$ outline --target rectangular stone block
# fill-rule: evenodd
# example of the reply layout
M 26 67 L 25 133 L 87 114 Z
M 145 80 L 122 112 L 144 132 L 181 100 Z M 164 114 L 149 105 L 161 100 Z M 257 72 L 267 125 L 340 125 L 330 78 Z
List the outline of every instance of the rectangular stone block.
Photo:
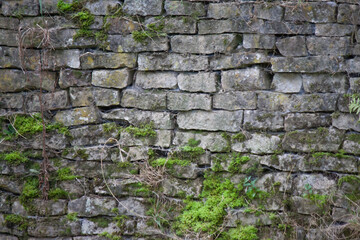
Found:
M 255 133 L 250 136 L 249 138 L 244 141 L 240 142 L 239 141 L 232 144 L 232 150 L 237 152 L 246 153 L 262 154 L 267 153 L 273 153 L 277 150 L 279 149 L 279 145 L 281 141 L 281 140 L 278 136 Z
M 37 16 L 39 13 L 39 8 L 38 1 L 34 0 L 10 0 L 8 1 L 2 1 L 2 7 L 1 5 L 2 14 L 5 16 L 21 17 L 22 16 Z
M 159 88 L 162 89 L 173 89 L 177 87 L 178 80 L 177 78 L 177 74 L 173 72 L 144 72 L 138 71 L 136 75 L 135 85 L 145 89 Z
M 207 93 L 216 92 L 216 87 L 218 78 L 218 74 L 214 73 L 206 72 L 200 72 L 198 73 L 180 73 L 177 77 L 178 81 L 179 89 L 183 91 L 194 92 L 205 92 Z
M 109 35 L 108 38 L 108 42 L 110 43 L 110 47 L 109 45 L 111 51 L 123 53 L 124 52 L 140 52 L 149 51 L 153 52 L 160 51 L 167 51 L 169 48 L 168 44 L 168 40 L 166 37 L 162 37 L 160 36 L 146 39 L 144 43 L 137 42 L 133 39 L 132 35 L 128 35 L 124 36 L 120 35 Z
M 295 95 L 290 95 L 278 93 L 266 92 L 262 92 L 258 94 L 258 109 L 266 111 L 266 110 L 273 111 L 279 111 L 302 112 L 330 112 L 335 111 L 336 103 L 338 98 L 338 94 L 334 94 L 328 93 L 324 94 L 320 93 L 316 94 Z
M 112 209 L 116 208 L 118 204 L 117 204 L 116 200 L 110 197 L 103 197 L 91 196 L 93 197 L 85 196 L 81 197 L 81 198 L 69 201 L 68 206 L 68 213 L 72 213 L 76 212 L 79 217 L 88 217 L 102 215 L 108 215 L 113 216 Z
M 338 129 L 351 130 L 359 132 L 360 130 L 360 125 L 358 121 L 359 118 L 360 117 L 354 114 L 340 113 L 336 115 L 332 115 L 334 116 L 332 119 L 332 125 Z
M 124 68 L 126 69 L 114 70 L 94 70 L 92 73 L 92 85 L 102 87 L 112 88 L 116 88 L 121 89 L 126 87 L 131 84 L 132 77 L 129 70 L 129 69 Z
M 65 125 L 66 126 L 70 126 L 86 124 L 93 123 L 97 122 L 98 117 L 97 116 L 96 111 L 94 108 L 88 107 L 85 107 L 81 108 L 77 108 L 69 110 L 61 111 L 57 112 L 55 116 L 55 120 Z
M 1 94 L 0 97 L 0 108 L 22 108 L 23 106 L 23 100 L 24 102 L 23 95 L 21 94 Z
M 74 86 L 90 86 L 91 84 L 91 71 L 87 71 L 68 69 L 61 69 L 60 73 L 59 84 L 61 88 L 66 88 Z
M 25 75 L 22 70 L 8 69 L 0 69 L 0 91 L 7 92 L 15 92 L 27 89 L 40 89 L 40 73 L 36 72 L 29 72 Z M 42 89 L 49 91 L 53 91 L 55 89 L 56 79 L 56 74 L 53 72 L 41 72 L 41 77 L 43 80 L 42 85 Z
M 207 16 L 210 18 L 218 19 L 227 18 L 235 18 L 239 17 L 244 18 L 247 20 L 251 18 L 253 14 L 252 13 L 253 4 L 249 3 L 242 4 L 234 3 L 210 3 L 208 6 L 208 12 Z
M 285 131 L 291 131 L 297 129 L 305 129 L 323 127 L 329 127 L 331 124 L 331 114 L 317 113 L 292 113 L 286 115 L 284 125 L 285 123 Z
M 162 70 L 185 71 L 197 71 L 206 70 L 208 67 L 208 57 L 206 56 L 191 55 L 169 54 L 160 53 L 158 54 L 139 54 L 138 59 L 138 70 L 147 71 Z
M 162 0 L 139 0 L 135 1 L 131 0 L 125 0 L 123 9 L 125 13 L 126 13 L 130 15 L 139 15 L 143 16 L 154 15 L 160 15 L 162 10 Z
M 127 89 L 122 92 L 121 105 L 123 107 L 132 107 L 147 110 L 162 110 L 166 109 L 166 93 L 164 92 L 146 92 L 140 91 L 133 89 Z
M 93 90 L 93 94 L 96 106 L 102 106 L 104 107 L 116 105 L 120 105 L 120 95 L 119 91 L 114 89 L 98 88 L 94 88 Z
M 354 78 L 349 78 L 350 87 L 350 91 L 354 93 L 356 92 L 360 92 L 360 78 L 358 77 L 352 77 Z
M 358 14 L 359 12 L 359 6 L 357 5 L 343 4 L 339 4 L 338 9 L 337 21 L 340 23 L 344 24 L 348 24 L 355 25 L 360 24 L 360 15 Z
M 118 90 L 102 88 L 84 87 L 71 87 L 70 90 L 70 97 L 72 104 L 73 107 L 90 106 L 94 104 L 97 106 L 106 106 L 119 105 L 120 103 L 120 95 Z
M 205 4 L 197 2 L 179 1 L 166 0 L 165 3 L 165 10 L 167 15 L 180 15 L 178 16 L 194 15 L 198 17 L 207 15 L 206 14 Z
M 167 95 L 167 107 L 169 110 L 180 111 L 185 111 L 198 109 L 199 110 L 211 110 L 211 96 L 207 94 L 184 93 L 179 92 L 168 92 Z
M 315 27 L 315 35 L 318 36 L 344 36 L 351 35 L 351 34 L 354 30 L 354 25 L 350 25 L 331 23 L 327 23 L 323 24 L 316 24 Z
M 14 30 L 0 29 L 0 45 L 13 47 L 17 47 L 18 43 L 17 45 L 18 40 L 17 31 Z
M 247 49 L 253 48 L 258 49 L 273 49 L 275 46 L 275 36 L 273 35 L 269 35 L 249 34 L 244 34 L 243 37 L 243 47 Z
M 300 92 L 303 82 L 302 76 L 301 74 L 287 73 L 276 73 L 273 78 L 273 79 L 271 87 L 272 88 L 277 92 L 288 93 L 296 93 Z
M 289 37 L 278 39 L 276 43 L 276 46 L 280 52 L 283 56 L 307 56 L 308 54 L 306 46 L 306 38 L 303 36 L 296 36 L 292 37 Z
M 312 152 L 316 151 L 323 152 L 337 152 L 339 149 L 341 143 L 344 136 L 344 132 L 336 129 L 330 128 L 320 128 L 316 130 L 299 131 L 287 132 L 282 142 L 282 146 L 284 151 L 299 152 Z
M 123 146 L 147 146 L 166 147 L 170 147 L 172 134 L 172 131 L 168 130 L 155 130 L 156 134 L 156 136 L 152 137 L 141 137 L 143 138 L 136 137 L 129 133 L 125 131 L 122 131 L 120 135 L 120 144 Z
M 209 54 L 217 52 L 222 53 L 232 51 L 239 43 L 239 38 L 232 34 L 224 34 L 220 35 L 200 35 L 196 36 L 178 35 L 171 37 L 171 47 L 173 52 L 184 53 L 188 53 Z
M 359 73 L 360 71 L 360 57 L 354 57 L 356 58 L 346 60 L 345 64 L 344 64 L 342 69 L 340 70 L 346 71 L 348 73 Z
M 195 139 L 196 141 L 200 141 L 199 143 L 199 147 L 201 147 L 212 152 L 226 152 L 230 150 L 229 147 L 230 142 L 229 141 L 223 133 L 204 132 L 198 133 L 190 131 L 176 131 L 175 136 L 173 140 L 173 145 L 182 146 L 186 145 L 190 139 Z
M 77 31 L 74 29 L 61 29 L 56 31 L 54 30 L 50 31 L 50 38 L 52 39 L 51 44 L 52 47 L 56 49 L 80 48 L 86 48 L 95 47 L 96 43 L 94 39 L 92 38 L 79 38 L 75 40 L 74 39 L 75 34 L 76 35 Z M 34 44 L 35 48 L 38 45 Z M 41 40 L 42 38 L 38 39 Z
M 340 64 L 343 60 L 343 57 L 331 56 L 314 56 L 312 57 L 299 57 L 295 58 L 291 57 L 275 57 L 271 58 L 272 70 L 274 72 L 302 72 L 306 73 L 327 72 L 333 73 L 335 72 L 339 72 L 340 70 L 345 71 L 340 68 Z
M 222 131 L 237 132 L 241 130 L 241 123 L 243 115 L 243 111 L 240 110 L 231 112 L 229 111 L 223 111 L 219 110 L 217 111 L 208 112 L 204 111 L 200 111 L 182 112 L 178 114 L 177 121 L 178 125 L 180 129 L 206 130 L 209 131 Z
M 111 34 L 120 34 L 125 35 L 130 34 L 134 31 L 140 30 L 141 29 L 139 24 L 135 21 L 130 20 L 121 18 L 108 18 L 106 19 L 106 23 L 108 26 L 108 33 Z
M 107 126 L 103 124 L 101 125 L 90 125 L 72 129 L 70 129 L 70 132 L 73 137 L 71 140 L 71 145 L 74 146 L 95 145 L 101 144 L 105 144 L 109 138 L 116 138 L 118 134 L 118 129 L 116 128 L 109 130 L 105 131 L 106 127 Z
M 184 16 L 180 17 L 165 17 L 161 19 L 160 20 L 155 17 L 147 19 L 144 24 L 152 24 L 150 23 L 156 24 L 158 27 L 160 24 L 164 26 L 162 32 L 172 34 L 170 33 L 189 34 L 195 34 L 196 32 L 196 22 L 197 24 L 196 18 L 189 16 Z
M 6 47 L 0 47 L 0 68 L 22 68 L 30 70 L 35 70 L 40 68 L 40 51 L 31 49 L 27 49 L 23 51 L 24 56 L 23 57 L 23 63 L 21 63 L 20 58 L 20 54 L 18 48 Z
M 1 29 L 5 29 L 18 30 L 19 24 L 19 19 L 13 18 L 4 17 L 0 17 L 0 27 Z
M 311 55 L 328 55 L 341 56 L 348 55 L 350 43 L 350 37 L 307 37 L 306 41 L 308 50 Z
M 108 15 L 110 14 L 109 9 L 114 8 L 115 8 L 119 5 L 118 1 L 112 0 L 108 0 L 106 1 L 87 1 L 85 5 L 85 8 L 89 10 L 91 14 L 96 15 Z
M 44 17 L 39 16 L 37 17 L 25 17 L 21 19 L 20 26 L 23 30 L 30 28 L 37 28 L 37 30 L 41 30 L 40 27 L 49 29 L 50 31 L 54 31 L 54 28 L 77 28 L 77 26 L 74 22 L 70 21 L 66 18 L 63 16 L 53 16 L 49 17 L 43 16 Z M 56 2 L 55 5 L 56 7 Z
M 69 94 L 71 102 L 72 107 L 76 107 L 91 106 L 94 101 L 93 93 L 92 91 L 92 87 L 70 87 L 69 92 Z
M 263 24 L 261 24 L 258 33 L 263 34 L 285 34 L 289 35 L 306 34 L 312 34 L 314 33 L 314 29 L 312 24 L 308 23 L 288 22 L 280 21 L 282 22 L 270 21 L 263 21 Z
M 68 107 L 68 95 L 67 91 L 61 90 L 63 91 L 58 91 L 50 93 L 43 93 L 42 96 L 42 102 L 44 110 L 44 111 L 51 110 L 59 109 L 63 109 Z M 41 111 L 41 108 L 39 98 L 39 93 L 35 93 L 33 94 L 27 95 L 25 99 L 25 106 L 27 111 L 32 112 L 37 112 Z
M 106 119 L 115 120 L 121 120 L 126 121 L 135 126 L 140 126 L 144 124 L 153 123 L 156 129 L 173 129 L 173 124 L 170 112 L 157 112 L 145 111 L 134 109 L 115 109 L 105 113 L 101 113 L 102 118 Z
M 255 67 L 251 68 L 241 69 L 236 70 L 222 71 L 221 81 L 222 87 L 224 90 L 238 90 L 243 91 L 256 90 L 269 89 L 271 81 L 269 74 L 263 69 L 259 67 Z
M 347 79 L 345 74 L 306 74 L 302 75 L 303 85 L 305 92 L 311 93 L 318 92 L 331 93 L 329 92 L 338 93 L 346 93 L 349 87 L 348 84 Z
M 268 57 L 268 55 L 263 52 L 258 52 L 254 53 L 250 52 L 240 52 L 238 53 L 234 53 L 230 55 L 221 55 L 215 56 L 210 58 L 210 68 L 216 70 L 230 69 L 237 68 L 241 68 L 249 65 L 266 63 L 270 63 L 270 57 Z
M 241 92 L 236 91 L 232 92 L 224 92 L 216 93 L 213 97 L 213 107 L 216 109 L 232 110 L 249 109 L 256 109 L 256 103 L 257 99 L 256 94 L 255 92 Z
M 74 69 L 80 68 L 80 51 L 78 50 L 56 50 L 54 51 L 48 51 L 44 53 L 46 54 L 42 54 L 43 66 L 44 69 L 50 69 L 54 70 L 55 69 L 57 70 L 63 68 L 76 68 Z
M 281 21 L 284 13 L 284 8 L 280 5 L 269 3 L 265 3 L 267 2 L 263 3 L 259 3 L 254 5 L 254 16 L 258 18 L 267 20 L 276 21 Z
M 96 52 L 91 52 L 83 54 L 80 57 L 81 68 L 84 69 L 108 68 L 110 69 L 117 68 L 127 67 L 130 68 L 134 68 L 136 64 L 136 55 L 131 53 L 116 53 Z
M 201 20 L 198 25 L 199 30 L 199 34 L 222 33 L 230 32 L 239 33 L 257 33 L 260 31 L 261 27 L 264 23 L 264 21 L 260 19 L 251 19 L 247 21 L 242 19 L 238 20 L 231 19 L 227 19 L 225 20 Z
M 318 23 L 322 23 L 336 22 L 336 12 L 337 4 L 334 2 L 320 2 L 316 3 L 312 2 L 309 2 L 302 5 L 290 6 L 285 7 L 285 11 L 284 20 L 289 21 L 301 21 Z
M 284 127 L 284 119 L 281 113 L 277 112 L 264 111 L 252 110 L 245 110 L 244 113 L 244 121 L 243 125 L 246 130 L 263 130 L 278 131 L 283 129 Z

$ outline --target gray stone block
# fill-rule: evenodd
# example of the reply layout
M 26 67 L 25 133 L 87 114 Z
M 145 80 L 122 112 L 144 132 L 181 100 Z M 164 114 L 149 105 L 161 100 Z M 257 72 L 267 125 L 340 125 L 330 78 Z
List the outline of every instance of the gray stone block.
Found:
M 349 87 L 348 84 L 345 74 L 304 74 L 303 76 L 302 74 L 303 81 L 303 85 L 305 92 L 311 93 L 318 92 L 322 92 L 327 93 L 331 92 L 340 93 L 346 93 Z
M 110 47 L 111 51 L 123 53 L 124 52 L 134 52 L 157 51 L 167 51 L 169 48 L 168 44 L 168 40 L 166 37 L 162 37 L 159 35 L 158 37 L 154 37 L 146 39 L 144 42 L 137 42 L 133 39 L 132 35 L 109 35 L 108 40 Z
M 61 111 L 57 112 L 55 116 L 55 120 L 67 126 L 79 125 L 93 123 L 97 122 L 98 118 L 94 108 L 89 107 L 85 107 L 81 108 L 76 108 L 69 110 Z
M 284 8 L 280 5 L 270 3 L 264 2 L 266 3 L 259 3 L 254 5 L 254 16 L 261 19 L 276 21 L 281 21 L 284 13 Z
M 167 95 L 167 107 L 169 110 L 180 111 L 199 110 L 211 110 L 211 101 L 212 99 L 210 95 L 206 94 L 185 93 L 179 92 L 168 92 Z
M 178 15 L 182 16 L 187 15 L 193 15 L 198 17 L 207 15 L 206 14 L 205 4 L 198 2 L 178 1 L 167 0 L 165 1 L 165 5 L 164 7 L 167 15 Z
M 331 23 L 326 23 L 324 24 L 316 24 L 315 27 L 315 35 L 318 36 L 342 36 L 351 35 L 352 32 L 355 31 L 354 26 L 352 25 L 338 24 L 334 23 L 330 24 Z
M 254 49 L 252 48 L 259 49 L 273 49 L 275 46 L 275 36 L 273 35 L 268 35 L 250 34 L 244 34 L 243 37 L 243 47 L 247 49 Z
M 307 37 L 306 41 L 307 47 L 308 50 L 311 55 L 326 55 L 341 56 L 348 55 L 350 42 L 350 37 Z
M 246 92 L 235 91 L 231 92 L 224 92 L 216 93 L 213 97 L 213 107 L 216 109 L 234 110 L 247 109 L 256 109 L 256 103 L 257 99 L 256 94 L 255 92 Z
M 305 38 L 304 36 L 293 36 L 295 37 L 290 37 L 278 39 L 276 43 L 276 47 L 279 49 L 280 53 L 284 56 L 306 56 L 307 52 Z
M 50 93 L 43 93 L 42 96 L 42 102 L 44 110 L 44 111 L 51 110 L 59 109 L 63 109 L 68 107 L 68 95 L 67 91 L 61 90 L 63 91 L 58 91 Z M 26 96 L 25 101 L 25 107 L 27 111 L 32 112 L 40 112 L 41 108 L 39 98 L 39 93 L 34 93 Z
M 332 119 L 331 118 L 331 114 L 317 113 L 290 113 L 285 116 L 285 131 L 291 131 L 296 129 L 300 129 L 324 127 L 329 127 L 331 124 Z
M 136 75 L 135 85 L 145 89 L 159 88 L 162 89 L 173 89 L 177 87 L 178 80 L 177 78 L 177 74 L 173 72 L 144 72 L 138 71 Z
M 162 92 L 146 92 L 140 91 L 133 89 L 127 89 L 122 92 L 121 102 L 121 106 L 124 107 L 132 107 L 147 110 L 162 110 L 166 109 L 166 93 Z
M 257 53 L 249 52 L 242 52 L 242 51 L 238 53 L 234 53 L 230 55 L 223 55 L 215 56 L 210 58 L 210 68 L 215 70 L 230 69 L 237 68 L 241 68 L 249 65 L 266 63 L 270 63 L 270 57 L 269 57 L 263 52 L 255 52 Z
M 162 0 L 139 0 L 135 1 L 131 0 L 125 0 L 123 9 L 125 13 L 132 15 L 139 15 L 143 16 L 154 15 L 160 15 L 162 10 Z
M 60 73 L 59 84 L 61 88 L 66 88 L 74 86 L 90 86 L 91 84 L 91 71 L 87 71 L 68 69 L 61 69 Z
M 219 19 L 226 18 L 238 18 L 246 20 L 250 19 L 252 16 L 252 12 L 253 4 L 251 3 L 240 4 L 236 3 L 230 3 L 210 3 L 208 7 L 208 14 L 207 12 L 209 18 Z
M 273 78 L 272 84 L 271 86 L 275 91 L 285 93 L 299 93 L 301 90 L 303 83 L 302 77 L 300 74 L 286 73 L 276 73 Z
M 204 72 L 201 72 L 197 73 L 180 73 L 177 77 L 179 88 L 181 90 L 191 92 L 205 92 L 207 93 L 216 92 L 216 88 L 218 76 L 218 74 L 214 73 Z
M 327 23 L 332 22 L 336 22 L 336 12 L 337 4 L 333 2 L 310 2 L 303 5 L 289 6 L 285 7 L 285 11 L 284 20 L 289 21 L 304 21 L 309 22 L 320 23 L 324 22 Z
M 97 52 L 94 52 L 90 53 L 86 53 L 81 55 L 80 58 L 81 68 L 84 69 L 108 68 L 112 69 L 113 68 L 117 68 L 126 67 L 131 68 L 135 67 L 136 63 L 136 55 L 132 53 L 113 53 Z
M 121 89 L 127 87 L 131 82 L 131 75 L 129 70 L 127 69 L 122 69 L 118 70 L 94 70 L 92 73 L 92 85 L 101 87 L 116 88 Z
M 284 127 L 284 119 L 281 113 L 277 112 L 262 111 L 254 110 L 245 110 L 244 113 L 244 129 L 249 130 L 263 130 L 278 131 L 283 129 Z
M 273 153 L 280 148 L 278 146 L 281 141 L 279 137 L 277 136 L 270 136 L 263 134 L 253 133 L 255 134 L 251 134 L 251 137 L 242 142 L 237 142 L 232 144 L 232 150 L 237 152 L 246 153 L 262 154 L 267 153 Z
M 223 71 L 221 78 L 222 88 L 225 90 L 238 90 L 243 91 L 256 90 L 269 89 L 271 81 L 269 74 L 263 69 L 259 67 L 253 67 L 251 68 L 241 69 L 235 70 Z

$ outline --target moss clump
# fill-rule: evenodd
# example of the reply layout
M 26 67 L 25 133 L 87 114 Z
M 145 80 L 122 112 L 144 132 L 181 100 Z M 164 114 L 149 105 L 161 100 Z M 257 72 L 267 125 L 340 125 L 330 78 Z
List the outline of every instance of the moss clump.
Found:
M 57 171 L 57 180 L 62 181 L 66 181 L 75 180 L 76 178 L 80 178 L 80 176 L 73 175 L 72 170 L 68 167 L 64 168 L 62 168 L 58 170 Z
M 244 142 L 246 140 L 246 136 L 242 133 L 237 133 L 239 134 L 236 134 L 232 136 L 232 140 L 239 142 Z
M 234 173 L 241 173 L 242 169 L 242 165 L 250 161 L 250 157 L 248 156 L 240 156 L 240 154 L 234 154 L 230 163 L 229 168 L 228 167 L 229 172 Z
M 348 134 L 348 139 L 352 141 L 356 142 L 360 144 L 360 134 L 350 134 L 349 136 Z
M 66 191 L 60 188 L 54 188 L 56 189 L 51 189 L 48 194 L 49 199 L 57 200 L 60 199 L 65 199 L 69 198 L 69 193 Z
M 239 226 L 236 228 L 230 229 L 229 231 L 222 233 L 219 239 L 220 240 L 256 240 L 260 238 L 257 235 L 258 229 L 255 227 L 251 225 L 247 225 L 249 226 Z
M 161 167 L 165 166 L 166 167 L 171 168 L 175 165 L 183 166 L 187 166 L 191 163 L 189 162 L 191 161 L 178 159 L 166 158 L 159 158 L 150 162 L 150 165 L 154 167 Z
M 113 131 L 116 131 L 117 128 L 115 123 L 106 123 L 102 125 L 103 130 L 105 133 L 109 133 Z
M 58 0 L 57 7 L 58 11 L 62 13 L 71 12 L 75 11 L 82 8 L 82 4 L 77 0 L 75 0 L 71 3 L 65 3 L 64 1 L 60 0 L 59 2 Z
M 137 31 L 133 31 L 132 33 L 132 37 L 134 40 L 135 41 L 141 43 L 146 43 L 146 40 L 157 37 L 163 37 L 167 36 L 167 34 L 163 32 L 163 30 L 165 26 L 163 22 L 161 22 L 157 24 L 155 23 L 147 24 L 146 26 L 146 30 Z
M 31 204 L 33 200 L 34 199 L 39 197 L 40 196 L 40 192 L 38 188 L 39 184 L 39 182 L 37 178 L 29 178 L 25 183 L 23 187 L 22 192 L 19 198 L 20 202 L 25 208 L 27 210 L 31 210 Z
M 24 217 L 16 214 L 10 214 L 5 216 L 5 223 L 7 227 L 12 228 L 16 227 L 20 230 L 23 231 L 27 229 L 29 225 L 27 218 Z
M 9 164 L 14 165 L 18 165 L 23 163 L 27 163 L 29 160 L 24 153 L 22 153 L 18 151 L 12 151 L 14 152 L 0 154 L 0 159 L 2 159 L 8 162 Z
M 69 222 L 74 222 L 78 220 L 77 215 L 79 214 L 76 212 L 72 212 L 74 213 L 68 213 L 66 216 L 67 220 L 71 221 Z
M 351 184 L 359 184 L 360 186 L 360 178 L 359 176 L 349 175 L 348 176 L 344 176 L 339 179 L 338 182 L 338 186 L 343 186 L 341 185 L 345 182 L 347 182 Z
M 153 128 L 154 128 L 153 124 L 146 124 L 142 125 L 140 127 L 130 126 L 124 129 L 125 131 L 129 133 L 135 137 L 139 138 L 150 137 L 155 137 L 156 135 L 156 133 Z
M 74 158 L 78 157 L 83 160 L 87 160 L 89 156 L 89 154 L 87 154 L 85 149 L 78 149 L 75 151 Z
M 110 224 L 111 222 L 112 221 L 104 217 L 97 217 L 95 218 L 90 218 L 89 220 L 97 224 L 97 226 L 101 228 L 105 228 L 109 226 L 109 222 Z

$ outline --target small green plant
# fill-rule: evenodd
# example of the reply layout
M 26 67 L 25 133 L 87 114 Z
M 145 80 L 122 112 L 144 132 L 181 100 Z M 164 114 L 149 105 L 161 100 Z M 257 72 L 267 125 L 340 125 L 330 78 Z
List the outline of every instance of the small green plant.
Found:
M 164 158 L 159 158 L 155 160 L 150 162 L 150 165 L 154 167 L 160 167 L 165 166 L 169 168 L 171 168 L 175 165 L 183 166 L 187 166 L 191 163 L 189 162 L 191 161 L 178 159 Z
M 349 109 L 350 113 L 356 113 L 358 116 L 360 112 L 360 97 L 356 94 L 354 94 L 350 96 L 350 98 Z M 360 118 L 359 119 L 360 121 Z
M 17 151 L 12 151 L 14 152 L 0 154 L 0 159 L 2 159 L 8 162 L 9 164 L 14 165 L 18 165 L 23 163 L 27 163 L 29 160 L 24 153 Z
M 131 126 L 128 127 L 124 129 L 125 131 L 129 133 L 135 137 L 139 138 L 150 137 L 154 137 L 156 136 L 156 132 L 155 132 L 153 124 L 149 123 L 151 124 L 144 124 L 139 127 Z
M 145 30 L 135 31 L 132 32 L 132 37 L 134 40 L 135 41 L 141 43 L 146 43 L 147 40 L 150 39 L 157 37 L 166 37 L 167 35 L 167 34 L 163 32 L 164 27 L 164 23 L 162 22 L 161 22 L 157 24 L 155 23 L 147 24 Z
M 24 207 L 27 210 L 31 210 L 32 206 L 33 208 L 32 203 L 33 199 L 37 198 L 40 196 L 40 192 L 38 187 L 39 185 L 39 183 L 38 178 L 33 177 L 28 179 L 27 180 L 23 187 L 22 192 L 19 198 L 20 202 Z
M 245 134 L 241 133 L 238 133 L 232 136 L 232 140 L 239 142 L 242 142 L 246 140 L 246 138 Z
M 69 222 L 74 222 L 78 220 L 77 215 L 79 214 L 76 212 L 72 212 L 74 213 L 68 213 L 66 216 L 67 220 L 71 221 Z
M 5 216 L 5 223 L 7 227 L 12 228 L 17 227 L 19 230 L 24 231 L 28 228 L 29 224 L 27 218 L 24 217 L 16 214 L 10 214 Z
M 250 157 L 246 156 L 240 156 L 240 154 L 234 154 L 230 163 L 229 168 L 228 167 L 229 172 L 234 173 L 240 173 L 242 170 L 242 165 L 250 161 Z
M 60 188 L 54 188 L 56 189 L 51 189 L 48 194 L 49 199 L 57 200 L 60 199 L 65 199 L 69 198 L 69 193 L 66 191 Z
M 64 168 L 62 168 L 58 170 L 57 171 L 57 180 L 62 181 L 66 181 L 75 180 L 76 178 L 80 178 L 80 176 L 73 175 L 72 170 L 68 167 Z
M 308 184 L 305 184 L 304 188 L 305 188 L 306 193 L 303 194 L 303 197 L 312 200 L 318 207 L 323 208 L 324 208 L 329 198 L 327 195 L 321 195 L 313 193 L 312 185 Z
M 256 240 L 260 238 L 257 235 L 258 229 L 255 227 L 251 225 L 247 225 L 249 226 L 238 226 L 237 228 L 233 228 L 226 232 L 223 232 L 220 237 L 219 240 Z

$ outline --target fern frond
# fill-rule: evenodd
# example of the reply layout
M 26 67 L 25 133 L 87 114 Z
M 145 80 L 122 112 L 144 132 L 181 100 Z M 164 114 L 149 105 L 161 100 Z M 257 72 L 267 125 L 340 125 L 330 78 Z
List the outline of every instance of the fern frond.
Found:
M 359 114 L 360 112 L 360 98 L 358 98 L 352 97 L 349 106 L 350 113 L 356 112 L 354 113 Z

